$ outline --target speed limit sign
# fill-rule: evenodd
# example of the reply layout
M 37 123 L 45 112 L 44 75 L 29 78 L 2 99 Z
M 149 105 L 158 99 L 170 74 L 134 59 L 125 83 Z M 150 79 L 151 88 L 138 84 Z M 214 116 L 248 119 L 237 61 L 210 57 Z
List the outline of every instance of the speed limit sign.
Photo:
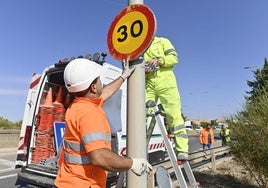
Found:
M 107 41 L 109 51 L 112 57 L 118 60 L 133 60 L 139 57 L 149 46 L 152 41 L 155 34 L 156 26 L 155 17 L 152 11 L 146 6 L 142 4 L 135 4 L 129 6 L 124 9 L 116 16 L 111 25 L 108 32 Z

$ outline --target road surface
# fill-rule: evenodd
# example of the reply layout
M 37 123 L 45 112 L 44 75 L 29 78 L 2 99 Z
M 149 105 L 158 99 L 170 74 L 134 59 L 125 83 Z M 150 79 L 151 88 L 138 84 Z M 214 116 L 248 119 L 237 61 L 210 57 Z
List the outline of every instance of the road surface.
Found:
M 15 169 L 16 149 L 17 148 L 13 148 L 9 149 L 0 149 L 0 188 L 21 188 L 25 187 L 23 186 L 16 185 L 17 177 L 17 173 L 20 172 L 21 169 Z M 198 151 L 202 149 L 202 147 L 199 143 L 198 136 L 198 134 L 192 134 L 190 135 L 189 136 L 189 153 L 194 153 L 192 152 Z M 216 141 L 215 145 L 219 145 L 221 141 L 217 139 L 214 141 Z

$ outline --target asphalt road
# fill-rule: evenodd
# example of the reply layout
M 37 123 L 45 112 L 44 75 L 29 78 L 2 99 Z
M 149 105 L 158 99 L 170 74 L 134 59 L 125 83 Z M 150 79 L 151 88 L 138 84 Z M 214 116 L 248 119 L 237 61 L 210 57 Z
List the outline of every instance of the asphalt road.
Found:
M 0 187 L 3 188 L 16 188 L 20 186 L 16 186 L 17 174 L 22 169 L 15 169 L 16 150 L 15 148 L 13 149 L 14 148 L 10 149 L 1 149 L 0 152 Z
M 10 149 L 0 149 L 0 188 L 23 188 L 23 186 L 16 185 L 17 177 L 17 173 L 20 172 L 21 169 L 15 169 L 16 149 L 17 148 L 12 148 Z M 199 144 L 198 135 L 199 134 L 190 134 L 189 137 L 189 152 L 191 153 L 197 151 L 202 150 L 202 146 Z M 217 139 L 217 136 L 215 141 L 216 141 L 215 145 L 220 145 L 221 141 Z

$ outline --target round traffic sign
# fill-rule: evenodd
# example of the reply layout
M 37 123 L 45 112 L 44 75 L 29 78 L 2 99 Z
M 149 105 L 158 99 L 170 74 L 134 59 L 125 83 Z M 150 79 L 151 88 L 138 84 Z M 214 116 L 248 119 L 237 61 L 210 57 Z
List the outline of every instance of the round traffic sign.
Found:
M 112 57 L 120 61 L 125 60 L 132 60 L 138 58 L 149 46 L 152 41 L 155 34 L 156 26 L 155 17 L 152 11 L 146 6 L 142 4 L 136 4 L 128 6 L 124 9 L 116 16 L 111 25 L 108 32 L 107 40 L 109 51 Z

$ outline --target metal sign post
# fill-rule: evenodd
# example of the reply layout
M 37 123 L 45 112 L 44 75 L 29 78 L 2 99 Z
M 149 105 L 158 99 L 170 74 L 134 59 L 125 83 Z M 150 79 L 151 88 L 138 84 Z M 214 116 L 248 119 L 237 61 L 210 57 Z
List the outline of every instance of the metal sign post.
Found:
M 109 29 L 107 41 L 109 50 L 112 57 L 121 61 L 125 60 L 130 61 L 130 66 L 135 66 L 135 70 L 128 80 L 127 97 L 127 154 L 129 157 L 142 158 L 147 158 L 147 149 L 148 147 L 146 141 L 146 123 L 145 100 L 145 68 L 143 60 L 140 57 L 149 46 L 153 40 L 156 28 L 155 17 L 152 11 L 147 7 L 143 5 L 143 1 L 139 0 L 129 0 L 129 6 L 124 9 L 116 16 Z M 139 187 L 143 188 L 147 187 L 147 173 L 139 177 L 128 170 L 127 177 L 127 188 L 135 188 Z
M 128 156 L 147 158 L 147 154 L 146 133 L 146 123 L 145 114 L 146 116 L 145 107 L 145 70 L 143 60 L 142 63 L 137 64 L 134 72 L 132 76 L 128 80 L 128 99 L 127 97 L 128 104 L 127 108 L 128 112 L 127 119 L 127 150 Z M 128 171 L 127 176 L 127 188 L 147 187 L 147 175 L 142 175 L 144 176 L 139 177 Z M 134 4 L 143 4 L 143 0 L 129 0 L 129 5 Z
M 145 76 L 144 63 L 140 63 L 136 65 L 135 71 L 131 77 L 128 81 L 128 99 L 127 97 L 128 104 L 127 108 L 128 112 L 127 121 L 127 155 L 131 157 L 147 158 L 147 152 L 146 135 L 145 102 Z M 147 174 L 139 177 L 132 173 L 133 172 L 128 171 L 127 176 L 127 188 L 147 187 Z

